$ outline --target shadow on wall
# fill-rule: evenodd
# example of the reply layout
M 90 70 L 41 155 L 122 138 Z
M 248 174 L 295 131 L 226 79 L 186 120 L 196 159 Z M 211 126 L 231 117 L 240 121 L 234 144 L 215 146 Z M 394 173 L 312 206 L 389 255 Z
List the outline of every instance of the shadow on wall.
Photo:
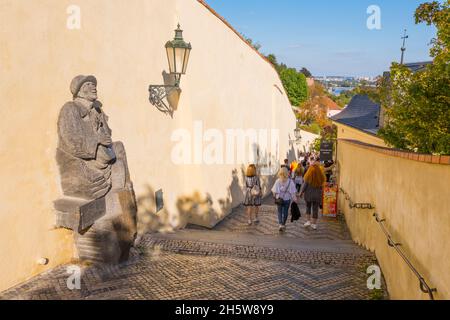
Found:
M 228 188 L 228 194 L 226 198 L 217 200 L 220 207 L 220 211 L 215 210 L 213 206 L 214 202 L 210 194 L 206 193 L 203 197 L 199 191 L 195 191 L 192 195 L 187 195 L 179 197 L 177 201 L 177 206 L 180 216 L 187 218 L 188 223 L 203 226 L 208 228 L 212 228 L 223 219 L 226 215 L 230 213 L 233 208 L 238 206 L 244 201 L 244 191 L 241 181 L 244 181 L 245 174 L 245 170 L 244 166 L 241 166 L 240 170 L 236 169 L 232 170 L 231 177 L 231 182 Z
M 289 161 L 289 163 L 294 162 L 292 161 L 297 161 L 297 155 L 293 144 L 290 144 L 290 148 L 288 152 L 286 154 L 286 159 L 290 160 Z
M 173 112 L 177 111 L 180 97 L 182 92 L 181 88 L 176 88 L 178 89 L 173 90 L 168 94 L 167 99 L 169 106 L 172 111 Z M 164 85 L 169 86 L 174 86 L 176 82 L 175 76 L 172 74 L 168 73 L 164 70 L 162 74 L 164 82 Z
M 212 228 L 227 216 L 235 208 L 239 206 L 243 203 L 245 195 L 245 181 L 247 166 L 242 165 L 239 169 L 232 170 L 231 175 L 231 182 L 227 189 L 227 197 L 217 200 L 220 207 L 219 211 L 215 210 L 213 206 L 214 202 L 210 194 L 206 193 L 203 197 L 200 191 L 193 192 L 193 194 L 179 197 L 177 201 L 177 206 L 180 216 L 188 220 L 188 223 L 205 227 Z M 270 156 L 266 151 L 262 156 L 255 144 L 257 154 L 256 161 L 260 178 L 262 192 L 264 197 L 270 193 L 271 189 L 277 178 L 278 168 L 271 175 L 261 175 L 262 170 L 265 165 L 265 169 L 272 168 L 270 161 Z M 276 167 L 280 166 L 281 161 L 277 158 L 274 162 Z M 295 160 L 295 151 L 293 148 L 289 153 Z
M 175 230 L 184 228 L 189 224 L 193 224 L 209 228 L 212 228 L 223 219 L 244 201 L 246 172 L 247 166 L 241 165 L 240 169 L 233 169 L 231 173 L 231 180 L 227 190 L 227 197 L 217 200 L 218 208 L 214 206 L 214 200 L 210 194 L 196 190 L 189 194 L 182 195 L 178 196 L 176 202 L 177 212 L 168 212 L 165 208 L 156 213 L 156 205 L 155 190 L 151 187 L 147 185 L 145 194 L 137 198 L 138 214 L 138 239 L 147 233 L 162 232 L 172 232 Z M 260 178 L 263 196 L 267 196 L 276 180 L 276 176 L 281 163 L 281 159 L 272 159 L 270 154 L 266 152 L 261 154 L 257 145 L 255 145 L 257 165 Z M 295 159 L 295 151 L 293 147 L 288 153 L 288 157 Z M 271 174 L 267 174 L 267 169 L 273 168 L 274 165 L 278 169 Z M 264 175 L 260 174 L 265 171 Z
M 138 210 L 137 219 L 137 232 L 138 234 L 137 239 L 138 243 L 142 236 L 148 233 L 153 233 L 158 232 L 165 233 L 170 232 L 182 228 L 187 224 L 182 221 L 187 221 L 187 217 L 182 216 L 180 213 L 173 213 L 171 214 L 164 208 L 156 213 L 156 204 L 155 189 L 148 185 L 147 184 L 145 193 L 137 198 L 137 206 Z

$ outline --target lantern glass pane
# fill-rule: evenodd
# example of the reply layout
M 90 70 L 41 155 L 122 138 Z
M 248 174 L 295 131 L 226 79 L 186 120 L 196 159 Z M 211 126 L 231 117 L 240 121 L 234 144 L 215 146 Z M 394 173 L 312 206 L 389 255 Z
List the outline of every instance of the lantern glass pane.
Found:
M 174 48 L 170 47 L 168 47 L 166 48 L 168 60 L 169 65 L 170 73 L 174 73 L 175 71 L 175 65 L 174 52 Z
M 185 74 L 187 69 L 190 53 L 191 50 L 190 49 L 186 49 L 186 51 L 184 59 L 182 74 Z
M 181 73 L 183 68 L 184 56 L 186 49 L 184 48 L 175 48 L 175 64 L 174 73 Z

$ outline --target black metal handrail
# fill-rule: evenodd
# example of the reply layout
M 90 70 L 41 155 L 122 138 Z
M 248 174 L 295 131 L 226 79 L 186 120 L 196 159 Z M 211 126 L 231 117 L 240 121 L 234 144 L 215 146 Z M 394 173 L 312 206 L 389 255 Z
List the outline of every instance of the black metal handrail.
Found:
M 383 232 L 386 236 L 388 245 L 396 250 L 396 251 L 402 258 L 413 272 L 419 280 L 420 284 L 420 290 L 425 293 L 429 295 L 430 300 L 434 300 L 434 295 L 432 294 L 438 290 L 435 288 L 431 288 L 427 283 L 423 277 L 412 264 L 403 251 L 400 247 L 402 243 L 397 243 L 394 241 L 392 236 L 384 226 L 385 219 L 380 219 L 378 213 L 374 213 L 373 215 L 380 226 Z M 349 205 L 350 209 L 356 208 L 361 209 L 375 209 L 375 206 L 369 203 L 354 203 L 347 192 L 342 188 L 340 186 L 340 190 L 345 196 L 345 200 L 349 201 Z
M 340 188 L 340 190 L 345 196 L 345 198 L 348 202 L 349 200 L 349 205 L 350 209 L 356 208 L 357 209 L 375 209 L 375 206 L 369 203 L 354 203 L 347 192 L 342 188 Z
M 423 277 L 412 264 L 407 257 L 403 251 L 400 247 L 402 243 L 397 243 L 393 240 L 392 236 L 384 226 L 385 219 L 380 219 L 378 213 L 374 213 L 373 215 L 383 232 L 387 236 L 388 245 L 396 250 L 396 251 L 402 258 L 413 272 L 419 280 L 420 284 L 420 290 L 424 293 L 429 295 L 430 300 L 434 300 L 433 292 L 437 292 L 437 288 L 431 288 L 427 283 Z

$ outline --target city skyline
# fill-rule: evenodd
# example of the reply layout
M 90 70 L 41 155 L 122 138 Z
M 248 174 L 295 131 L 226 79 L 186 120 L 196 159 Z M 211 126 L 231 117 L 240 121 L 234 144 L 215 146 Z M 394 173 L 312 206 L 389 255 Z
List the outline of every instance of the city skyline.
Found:
M 414 19 L 415 9 L 425 0 L 400 0 L 396 1 L 378 0 L 352 0 L 341 2 L 326 0 L 313 3 L 305 1 L 284 0 L 280 1 L 268 0 L 262 5 L 258 0 L 235 1 L 207 0 L 208 4 L 228 21 L 239 32 L 262 46 L 260 50 L 263 54 L 275 54 L 279 61 L 297 69 L 305 67 L 316 77 L 325 76 L 374 77 L 381 75 L 390 68 L 391 63 L 400 61 L 403 31 L 407 28 L 409 37 L 407 40 L 405 58 L 406 63 L 432 60 L 429 54 L 430 42 L 435 36 L 435 28 L 424 24 L 416 25 Z M 381 29 L 368 30 L 367 21 L 371 15 L 367 9 L 374 4 L 380 8 Z

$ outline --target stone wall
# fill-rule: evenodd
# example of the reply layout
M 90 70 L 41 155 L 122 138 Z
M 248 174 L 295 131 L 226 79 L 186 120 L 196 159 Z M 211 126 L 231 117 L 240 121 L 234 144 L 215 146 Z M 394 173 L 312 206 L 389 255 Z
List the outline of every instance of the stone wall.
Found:
M 339 185 L 349 196 L 354 203 L 370 203 L 375 206 L 375 210 L 349 209 L 349 201 L 340 193 L 339 198 L 339 208 L 344 214 L 353 238 L 359 244 L 376 253 L 392 299 L 428 299 L 428 295 L 421 292 L 417 278 L 394 249 L 388 246 L 386 237 L 373 216 L 374 211 L 385 221 L 385 226 L 404 251 L 415 267 L 432 288 L 437 288 L 436 299 L 450 299 L 450 251 L 447 246 L 450 241 L 450 190 L 447 185 L 450 180 L 450 157 L 422 155 L 378 147 L 351 140 L 338 140 L 337 157 L 339 176 Z
M 55 222 L 53 203 L 61 194 L 58 170 L 55 159 L 57 140 L 57 118 L 61 106 L 70 99 L 69 83 L 77 74 L 94 74 L 98 80 L 99 96 L 113 132 L 113 139 L 124 143 L 128 157 L 128 163 L 138 202 L 139 232 L 181 227 L 190 221 L 211 227 L 228 214 L 242 199 L 243 170 L 248 163 L 216 164 L 209 165 L 204 163 L 176 165 L 172 161 L 173 133 L 182 128 L 192 135 L 192 154 L 198 151 L 195 141 L 196 128 L 201 123 L 203 130 L 214 129 L 221 133 L 228 129 L 279 129 L 279 159 L 293 153 L 288 141 L 293 137 L 295 119 L 277 72 L 223 20 L 202 1 L 188 0 L 123 0 L 69 1 L 53 0 L 31 1 L 0 0 L 0 94 L 3 106 L 0 110 L 0 175 L 3 181 L 0 196 L 0 291 L 57 265 L 69 262 L 73 255 L 73 238 L 71 232 L 54 228 Z M 164 45 L 172 36 L 178 22 L 184 30 L 184 37 L 193 47 L 187 73 L 181 80 L 182 91 L 173 118 L 159 112 L 148 100 L 148 85 L 164 83 L 164 73 L 168 70 Z M 74 3 L 81 9 L 81 29 L 70 30 L 66 26 L 69 15 L 66 10 Z M 155 208 L 155 191 L 162 189 L 165 207 L 157 214 Z M 44 267 L 35 262 L 42 256 L 50 260 Z M 263 180 L 267 190 L 272 178 L 268 177 Z M 269 151 L 261 149 L 261 155 Z

